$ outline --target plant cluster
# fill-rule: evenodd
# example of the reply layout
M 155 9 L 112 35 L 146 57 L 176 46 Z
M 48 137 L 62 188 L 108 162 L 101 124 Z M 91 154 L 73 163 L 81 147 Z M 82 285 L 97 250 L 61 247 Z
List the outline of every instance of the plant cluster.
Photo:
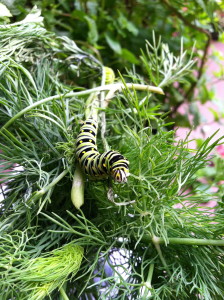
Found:
M 75 140 L 80 126 L 79 121 L 84 119 L 89 97 L 93 92 L 101 92 L 104 67 L 95 57 L 83 51 L 68 38 L 58 37 L 44 28 L 38 11 L 32 11 L 24 20 L 17 23 L 0 26 L 0 46 L 2 50 L 0 56 L 0 153 L 1 183 L 3 188 L 0 217 L 0 270 L 0 299 L 30 299 L 30 288 L 34 299 L 178 299 L 222 299 L 224 290 L 223 277 L 223 245 L 223 199 L 217 197 L 215 211 L 201 206 L 202 202 L 211 200 L 211 196 L 197 189 L 195 184 L 197 172 L 209 162 L 209 153 L 224 140 L 215 140 L 211 137 L 204 141 L 195 153 L 187 149 L 187 140 L 175 143 L 175 131 L 169 129 L 170 123 L 158 104 L 163 95 L 125 88 L 118 92 L 107 108 L 98 109 L 99 116 L 105 114 L 98 126 L 105 129 L 103 140 L 99 136 L 98 148 L 104 150 L 105 143 L 118 150 L 130 161 L 130 174 L 127 185 L 119 185 L 104 180 L 94 181 L 85 176 L 85 204 L 77 211 L 71 201 L 72 177 L 76 169 Z M 174 55 L 168 45 L 153 36 L 142 55 L 141 65 L 148 71 L 149 82 L 165 88 L 177 81 L 181 82 L 190 73 L 193 63 L 192 58 L 188 60 L 182 46 L 178 55 Z M 148 83 L 132 69 L 120 78 L 124 85 L 126 80 L 140 84 Z M 44 282 L 44 294 L 35 289 Z M 66 266 L 58 257 L 66 255 Z M 194 193 L 188 190 L 194 186 Z M 49 260 L 53 263 L 46 267 Z
M 178 80 L 178 84 L 167 86 L 165 90 L 171 97 L 160 98 L 161 108 L 164 112 L 172 110 L 172 118 L 177 126 L 190 127 L 189 113 L 183 116 L 178 113 L 178 108 L 183 103 L 190 103 L 190 110 L 194 117 L 194 126 L 198 125 L 199 110 L 194 104 L 195 100 L 204 103 L 211 100 L 215 100 L 214 92 L 208 87 L 208 79 L 205 74 L 206 62 L 213 39 L 223 41 L 224 36 L 221 32 L 223 25 L 221 15 L 224 8 L 222 1 L 213 1 L 196 0 L 184 2 L 173 0 L 158 0 L 154 1 L 144 0 L 127 0 L 123 1 L 117 0 L 77 0 L 72 2 L 68 0 L 63 1 L 51 0 L 38 1 L 16 0 L 10 1 L 2 0 L 6 4 L 15 18 L 19 21 L 36 4 L 42 11 L 45 25 L 48 30 L 56 32 L 59 36 L 68 36 L 87 52 L 91 53 L 106 65 L 125 74 L 127 68 L 133 68 L 148 82 L 148 70 L 141 62 L 141 49 L 145 49 L 145 40 L 153 43 L 151 32 L 155 32 L 156 36 L 161 35 L 174 54 L 178 55 L 180 42 L 183 36 L 186 49 L 191 49 L 196 41 L 194 59 L 197 63 L 194 67 L 195 72 L 186 74 L 184 82 Z M 220 69 L 217 73 L 217 80 L 223 80 L 223 58 L 218 51 L 213 51 L 212 55 L 215 60 L 220 63 Z

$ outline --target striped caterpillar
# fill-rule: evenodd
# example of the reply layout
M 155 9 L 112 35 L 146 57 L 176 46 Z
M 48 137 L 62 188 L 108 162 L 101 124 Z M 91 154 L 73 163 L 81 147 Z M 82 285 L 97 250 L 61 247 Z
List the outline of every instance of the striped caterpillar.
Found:
M 92 119 L 87 119 L 82 125 L 78 136 L 76 142 L 76 155 L 79 161 L 80 165 L 85 172 L 87 174 L 94 177 L 103 178 L 110 176 L 114 179 L 115 182 L 123 183 L 127 182 L 127 178 L 129 174 L 129 161 L 122 156 L 119 152 L 115 151 L 108 151 L 101 154 L 98 152 L 96 143 L 97 127 L 97 122 Z

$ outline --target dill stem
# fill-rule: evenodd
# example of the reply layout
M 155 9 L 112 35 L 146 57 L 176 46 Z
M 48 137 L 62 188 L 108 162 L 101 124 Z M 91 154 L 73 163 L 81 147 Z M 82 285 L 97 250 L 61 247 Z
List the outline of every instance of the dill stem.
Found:
M 165 259 L 163 255 L 160 247 L 160 243 L 158 241 L 159 238 L 153 235 L 152 241 L 157 251 L 161 261 L 164 267 L 167 271 L 167 272 L 171 277 L 171 274 L 169 270 L 168 266 Z
M 42 189 L 36 192 L 31 198 L 32 201 L 36 200 L 40 198 L 52 188 L 68 173 L 68 170 L 65 170 L 60 174 L 48 185 Z M 40 211 L 41 211 L 42 207 L 41 205 L 38 211 L 38 215 Z
M 150 264 L 150 266 L 147 279 L 146 282 L 149 283 L 147 284 L 151 286 L 151 284 L 154 268 L 154 264 L 152 264 L 154 263 Z
M 36 193 L 39 194 L 41 196 L 47 192 L 61 180 L 68 172 L 68 170 L 65 170 L 60 174 L 48 185 Z
M 62 299 L 66 300 L 70 300 L 69 299 L 62 286 L 59 290 L 62 297 Z
M 91 94 L 91 93 L 105 91 L 113 89 L 113 90 L 118 91 L 125 88 L 126 87 L 132 89 L 149 91 L 161 94 L 164 94 L 161 88 L 152 86 L 139 84 L 127 83 L 125 85 L 121 83 L 118 83 L 114 84 L 110 84 L 97 87 L 83 91 L 77 92 L 71 92 L 63 94 L 48 97 L 33 103 L 23 109 L 15 115 L 7 122 L 4 124 L 0 130 L 0 132 L 4 132 L 2 131 L 7 128 L 12 124 L 19 118 L 31 110 L 47 102 L 57 100 L 64 97 L 69 98 L 81 96 Z
M 224 246 L 224 238 L 223 240 L 207 239 L 188 238 L 168 238 L 166 239 L 159 237 L 154 236 L 154 237 L 150 239 L 151 238 L 147 239 L 150 240 L 154 242 L 156 239 L 156 243 L 159 244 L 176 244 L 189 245 L 214 246 Z
M 109 151 L 109 146 L 105 137 L 106 129 L 106 117 L 105 112 L 103 109 L 101 112 L 101 138 L 103 143 L 104 151 Z M 105 104 L 105 91 L 102 91 L 100 95 L 100 108 L 104 108 Z M 102 76 L 101 85 L 105 85 L 106 79 L 106 74 L 105 67 L 103 67 L 102 70 Z
M 80 208 L 84 203 L 84 191 L 85 185 L 83 173 L 80 167 L 78 162 L 77 161 L 73 179 L 73 180 L 71 192 L 71 200 L 76 209 L 80 210 Z M 97 121 L 98 115 L 97 105 L 98 99 L 98 93 L 94 92 L 95 93 L 90 94 L 86 102 L 85 117 L 86 119 L 91 118 L 92 118 Z
M 115 92 L 125 87 L 139 90 L 143 90 L 152 91 L 160 94 L 164 94 L 161 88 L 151 86 L 147 85 L 128 83 L 125 84 L 121 83 L 112 84 L 104 85 L 105 77 L 103 74 L 101 86 L 90 89 L 85 91 L 74 93 L 69 93 L 64 96 L 68 97 L 77 96 L 87 94 L 92 94 L 87 101 L 87 107 L 85 113 L 85 117 L 91 117 L 97 120 L 97 115 L 98 111 L 97 102 L 95 102 L 98 96 L 97 92 L 101 92 L 101 106 L 104 99 L 105 95 L 104 91 L 109 90 L 109 91 L 110 97 L 107 98 L 106 106 L 108 105 L 109 101 L 114 95 Z M 84 203 L 84 180 L 82 172 L 80 168 L 77 164 L 73 179 L 71 194 L 71 200 L 74 205 L 78 210 Z M 105 138 L 105 133 L 106 123 L 105 114 L 103 114 L 102 123 L 103 123 L 101 131 L 101 135 L 103 142 L 106 152 L 109 148 L 107 142 Z M 6 123 L 5 127 L 8 124 Z
M 150 265 L 148 274 L 147 279 L 144 283 L 144 288 L 145 286 L 143 297 L 143 299 L 147 299 L 147 296 L 149 296 L 149 292 L 151 294 L 150 290 L 152 289 L 151 283 L 154 269 L 154 265 L 153 263 L 151 264 Z

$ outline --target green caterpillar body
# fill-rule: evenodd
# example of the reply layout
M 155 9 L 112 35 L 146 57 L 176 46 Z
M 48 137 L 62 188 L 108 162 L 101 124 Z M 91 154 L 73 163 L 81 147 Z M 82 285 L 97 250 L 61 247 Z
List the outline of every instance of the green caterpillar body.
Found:
M 80 165 L 85 172 L 87 174 L 94 177 L 103 178 L 110 176 L 114 179 L 115 182 L 123 183 L 127 182 L 127 178 L 129 174 L 129 163 L 127 159 L 117 151 L 110 151 L 100 154 L 97 149 L 96 141 L 97 129 L 97 122 L 92 119 L 87 119 L 82 125 L 76 143 L 76 155 L 79 161 Z

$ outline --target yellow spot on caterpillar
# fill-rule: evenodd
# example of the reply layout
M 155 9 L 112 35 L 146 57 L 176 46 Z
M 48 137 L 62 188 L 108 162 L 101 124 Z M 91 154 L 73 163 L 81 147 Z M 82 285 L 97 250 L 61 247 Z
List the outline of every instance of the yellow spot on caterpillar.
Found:
M 91 138 L 89 141 L 90 142 L 92 142 Z
M 82 141 L 81 139 L 80 144 L 84 142 Z
M 88 132 L 92 133 L 92 129 L 91 131 Z
M 87 152 L 85 151 L 82 152 L 83 154 Z
M 93 125 L 95 124 L 91 123 L 92 126 L 95 126 Z
M 93 151 L 94 151 L 94 148 L 90 149 Z
M 81 132 L 84 132 L 84 130 L 81 130 Z

